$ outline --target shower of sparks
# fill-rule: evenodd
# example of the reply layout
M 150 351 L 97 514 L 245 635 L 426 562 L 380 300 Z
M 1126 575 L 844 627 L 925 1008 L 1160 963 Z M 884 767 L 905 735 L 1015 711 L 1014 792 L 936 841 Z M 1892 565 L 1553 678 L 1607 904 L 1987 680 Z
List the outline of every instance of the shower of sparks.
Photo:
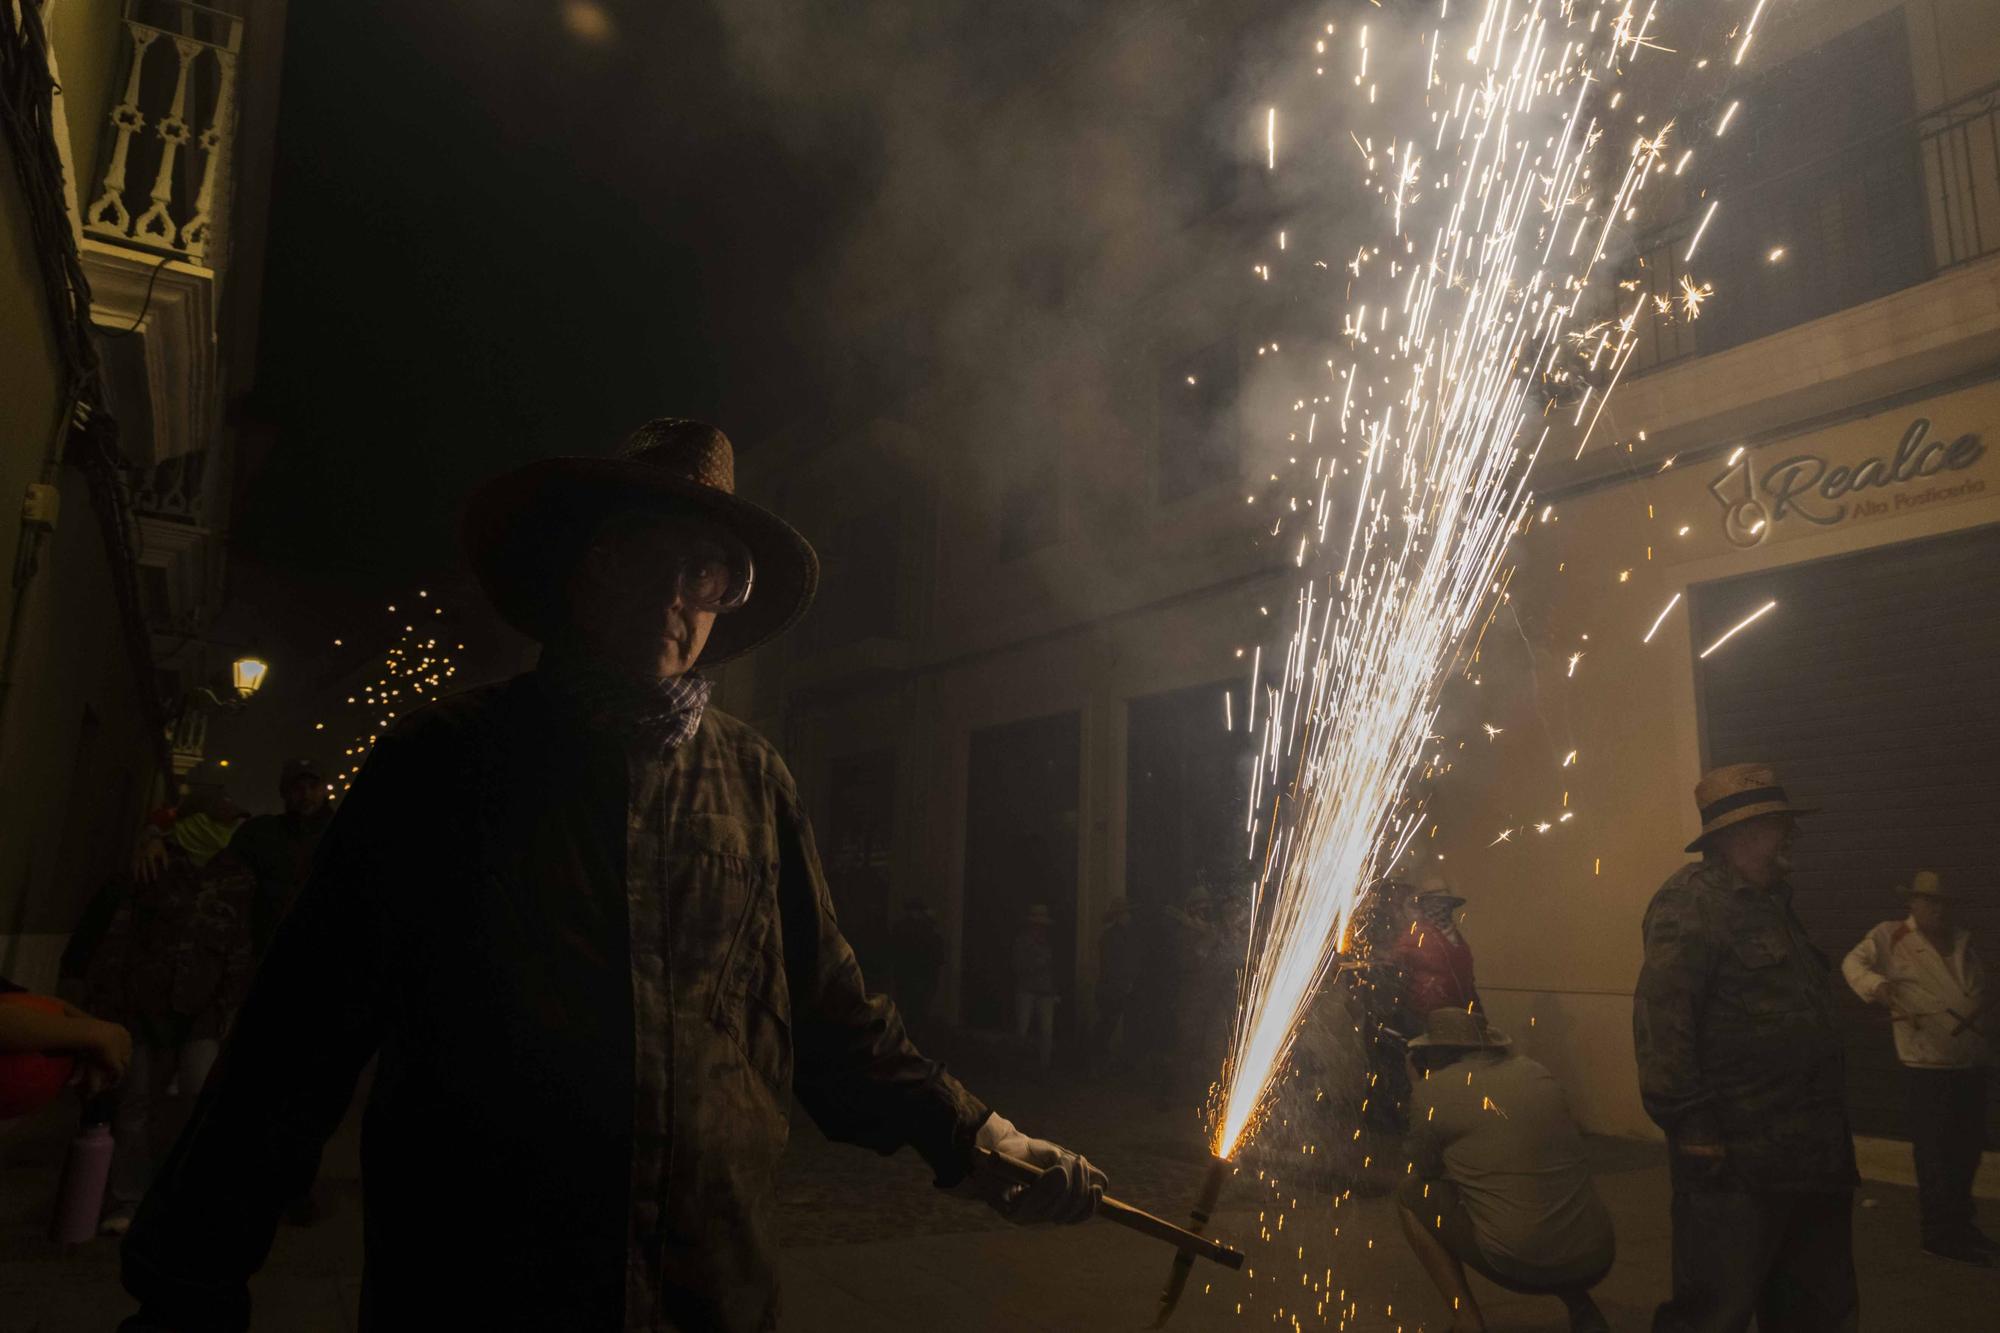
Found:
M 1682 593 L 1676 592 L 1662 609 L 1642 639 L 1642 643 L 1650 643 L 1668 615 L 1681 599 Z
M 1761 618 L 1777 606 L 1777 602 L 1772 599 L 1730 628 L 1699 654 L 1700 658 L 1706 659 L 1741 631 Z
M 1337 324 L 1347 364 L 1327 366 L 1341 389 L 1337 414 L 1322 420 L 1312 505 L 1278 518 L 1286 552 L 1304 572 L 1289 615 L 1290 640 L 1267 679 L 1253 669 L 1250 697 L 1265 704 L 1246 820 L 1259 864 L 1234 1031 L 1213 1120 L 1215 1154 L 1230 1158 L 1257 1126 L 1299 1026 L 1370 882 L 1402 857 L 1424 825 L 1420 794 L 1409 790 L 1436 727 L 1439 691 L 1490 606 L 1504 597 L 1503 554 L 1532 511 L 1528 474 L 1556 423 L 1542 421 L 1554 390 L 1575 387 L 1580 457 L 1639 341 L 1633 332 L 1647 299 L 1617 292 L 1608 258 L 1634 232 L 1644 184 L 1659 174 L 1666 136 L 1614 143 L 1615 84 L 1654 42 L 1656 12 L 1616 0 L 1487 0 L 1462 15 L 1440 0 L 1438 27 L 1410 37 L 1418 79 L 1385 81 L 1333 109 L 1358 154 L 1367 194 L 1378 197 L 1380 235 L 1352 252 L 1350 305 Z M 1593 381 L 1579 386 L 1558 362 L 1587 327 Z M 1376 134 L 1347 133 L 1355 117 L 1385 120 Z M 1275 167 L 1275 108 L 1267 114 L 1267 164 Z M 1367 72 L 1367 29 L 1358 58 Z

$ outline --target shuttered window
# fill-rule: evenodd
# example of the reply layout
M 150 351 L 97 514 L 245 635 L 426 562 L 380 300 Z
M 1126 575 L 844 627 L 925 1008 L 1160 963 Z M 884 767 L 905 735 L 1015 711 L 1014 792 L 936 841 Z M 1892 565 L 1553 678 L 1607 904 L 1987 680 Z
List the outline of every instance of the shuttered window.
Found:
M 1990 963 L 2000 958 L 2000 525 L 1707 583 L 1689 590 L 1696 652 L 1769 600 L 1778 606 L 1695 666 L 1707 767 L 1750 760 L 1773 762 L 1793 798 L 1822 808 L 1803 822 L 1795 857 L 1795 907 L 1815 942 L 1834 967 L 1874 924 L 1903 915 L 1891 889 L 1919 868 L 1935 869 L 1962 899 L 1958 915 Z M 1908 1138 L 1892 1037 L 1884 1011 L 1861 1004 L 1842 981 L 1838 986 L 1848 1038 L 1849 1107 L 1857 1133 Z M 1988 1143 L 2000 1142 L 2000 1093 L 1988 1107 Z M 1983 1022 L 1991 1037 L 1996 1024 L 1991 1008 Z

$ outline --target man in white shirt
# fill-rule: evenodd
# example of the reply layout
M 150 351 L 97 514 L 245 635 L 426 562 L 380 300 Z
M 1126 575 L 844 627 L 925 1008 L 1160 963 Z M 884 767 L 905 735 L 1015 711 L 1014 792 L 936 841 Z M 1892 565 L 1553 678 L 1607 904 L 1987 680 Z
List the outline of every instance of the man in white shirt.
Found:
M 1896 892 L 1909 904 L 1908 918 L 1877 925 L 1846 957 L 1842 971 L 1861 999 L 1888 1008 L 1909 1095 L 1910 1128 L 1919 1187 L 1923 1250 L 1936 1256 L 1991 1268 L 2000 1248 L 1977 1229 L 1971 1188 L 1982 1154 L 1989 1047 L 1983 1031 L 1984 971 L 1966 930 L 1951 923 L 1951 896 L 1933 871 L 1920 871 Z

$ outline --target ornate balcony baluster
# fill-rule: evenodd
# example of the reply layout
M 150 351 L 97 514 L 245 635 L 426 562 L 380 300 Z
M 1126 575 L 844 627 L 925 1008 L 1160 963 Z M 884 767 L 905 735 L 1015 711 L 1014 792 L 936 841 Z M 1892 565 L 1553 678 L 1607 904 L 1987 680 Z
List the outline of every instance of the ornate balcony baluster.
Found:
M 168 114 L 158 121 L 155 128 L 163 147 L 151 194 L 153 205 L 134 223 L 133 234 L 137 239 L 153 241 L 164 247 L 177 249 L 180 230 L 169 211 L 173 198 L 173 173 L 180 148 L 189 141 L 189 129 L 184 117 L 190 71 L 201 46 L 191 39 L 176 37 L 173 41 L 179 61 L 173 98 Z
M 227 172 L 228 147 L 233 138 L 234 121 L 234 85 L 236 74 L 236 52 L 218 48 L 213 52 L 219 71 L 219 83 L 209 124 L 196 142 L 204 154 L 202 178 L 195 205 L 194 215 L 181 231 L 182 246 L 196 259 L 207 259 L 213 230 L 212 219 L 219 178 Z
M 114 146 L 99 195 L 92 203 L 86 215 L 86 223 L 91 229 L 121 236 L 129 234 L 132 219 L 123 199 L 132 136 L 144 127 L 144 117 L 139 107 L 140 85 L 148 46 L 160 34 L 155 30 L 128 19 L 124 23 L 133 43 L 132 57 L 123 97 L 110 113 L 110 123 L 115 132 Z
M 85 215 L 86 230 L 213 266 L 223 251 L 223 228 L 229 195 L 228 173 L 235 122 L 235 97 L 243 19 L 222 11 L 177 0 L 127 0 L 123 26 L 130 40 L 130 60 L 122 100 L 111 110 L 112 145 L 98 193 Z M 153 46 L 164 36 L 176 56 L 171 97 L 162 97 L 166 74 L 157 61 L 150 80 L 147 62 Z M 134 176 L 151 168 L 150 207 L 134 218 L 125 198 Z M 211 83 L 215 91 L 202 129 L 195 131 Z M 194 158 L 183 154 L 202 153 L 198 185 L 194 180 Z M 158 144 L 157 162 L 146 155 L 153 142 Z M 154 136 L 142 135 L 150 116 Z

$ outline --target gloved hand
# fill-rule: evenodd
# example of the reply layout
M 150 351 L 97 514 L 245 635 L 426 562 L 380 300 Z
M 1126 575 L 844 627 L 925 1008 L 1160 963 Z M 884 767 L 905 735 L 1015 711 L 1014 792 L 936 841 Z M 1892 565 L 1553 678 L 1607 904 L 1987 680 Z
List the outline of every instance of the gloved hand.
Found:
M 1105 1190 L 1108 1178 L 1084 1158 L 1049 1141 L 1028 1137 L 998 1113 L 991 1115 L 978 1132 L 977 1146 L 1045 1169 L 1043 1176 L 1033 1185 L 1017 1184 L 976 1168 L 960 1187 L 961 1192 L 984 1199 L 995 1211 L 1016 1224 L 1073 1223 L 1089 1219 Z

